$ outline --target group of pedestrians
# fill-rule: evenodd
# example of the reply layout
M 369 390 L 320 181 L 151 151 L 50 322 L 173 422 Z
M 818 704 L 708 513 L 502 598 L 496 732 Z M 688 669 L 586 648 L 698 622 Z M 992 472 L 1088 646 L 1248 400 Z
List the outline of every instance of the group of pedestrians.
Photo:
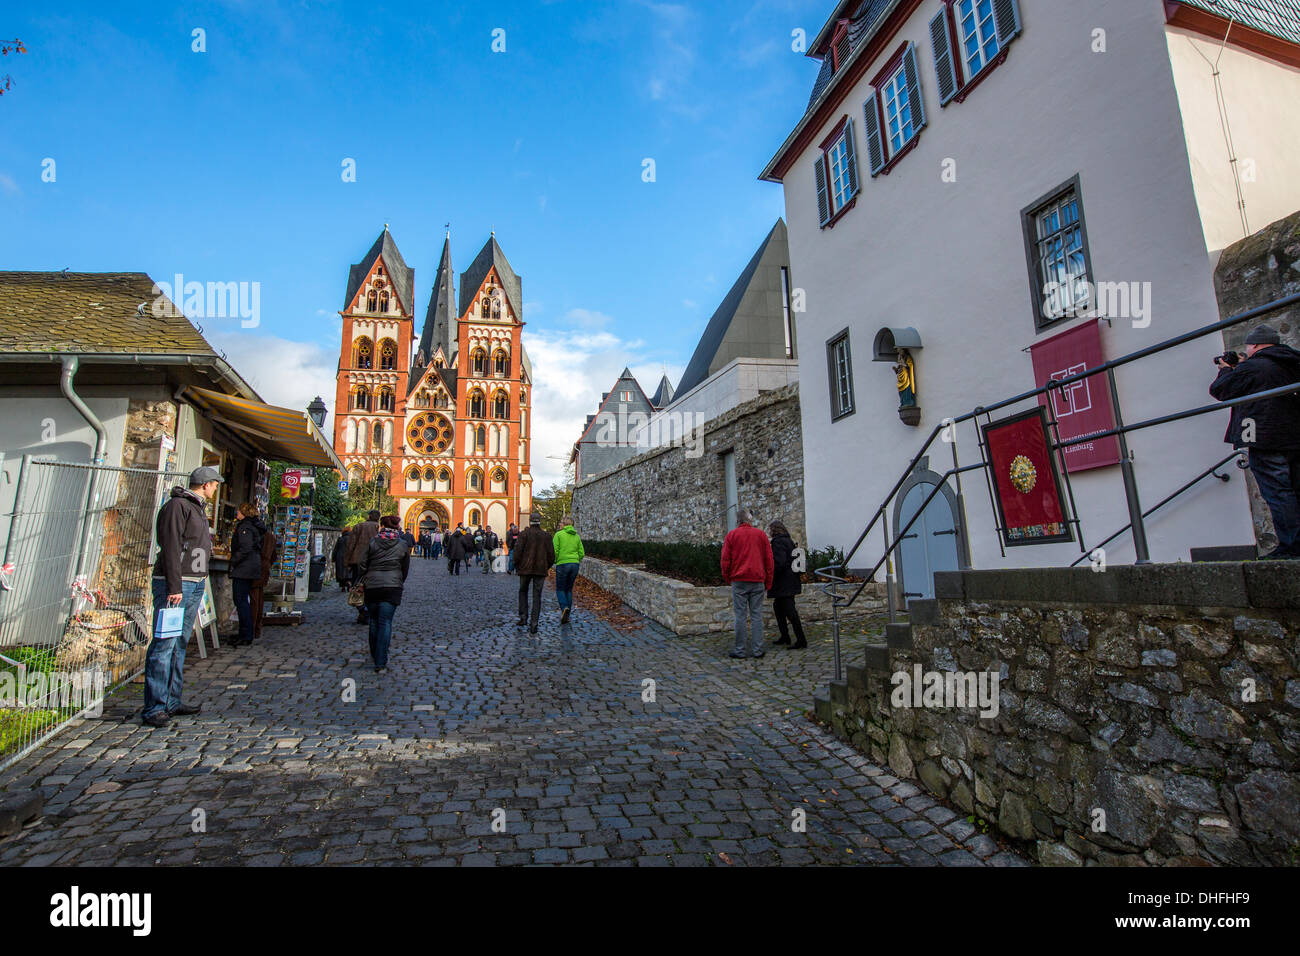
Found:
M 731 585 L 735 625 L 735 642 L 730 658 L 761 658 L 766 655 L 763 640 L 763 608 L 765 596 L 772 598 L 780 637 L 773 643 L 801 650 L 808 646 L 795 601 L 802 588 L 800 574 L 795 567 L 797 547 L 785 525 L 780 521 L 770 522 L 768 535 L 753 525 L 753 517 L 748 510 L 740 509 L 737 514 L 737 526 L 724 537 L 721 561 L 721 571 L 724 582 Z M 796 641 L 789 641 L 792 631 Z
M 551 535 L 542 530 L 540 515 L 532 514 L 529 528 L 516 535 L 511 554 L 514 569 L 519 577 L 517 627 L 527 626 L 530 634 L 537 634 L 542 602 L 543 586 L 551 567 L 555 566 L 557 602 L 561 610 L 560 625 L 569 624 L 573 606 L 573 592 L 581 561 L 585 553 L 580 537 L 575 529 L 570 514 L 563 517 L 561 530 Z

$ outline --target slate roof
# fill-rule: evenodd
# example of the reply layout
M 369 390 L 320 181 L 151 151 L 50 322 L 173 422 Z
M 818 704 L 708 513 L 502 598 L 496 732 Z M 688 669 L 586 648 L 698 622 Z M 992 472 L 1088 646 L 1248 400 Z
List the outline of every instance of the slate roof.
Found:
M 850 56 L 873 34 L 878 23 L 891 7 L 895 5 L 896 0 L 860 0 L 852 10 L 848 34 Z M 822 65 L 809 100 L 808 109 L 811 108 L 830 83 L 832 76 L 833 58 L 828 54 L 822 59 Z
M 747 290 L 774 235 L 782 225 L 782 221 L 778 220 L 710 319 L 677 386 L 676 394 L 685 394 L 709 377 L 712 360 L 718 351 Z
M 171 353 L 213 355 L 217 354 L 181 310 L 164 297 L 160 304 L 161 318 L 152 314 L 157 293 L 152 279 L 144 273 L 0 272 L 0 353 Z M 143 315 L 137 308 L 143 304 Z
M 1300 45 L 1300 0 L 1180 0 L 1189 6 L 1226 18 L 1230 17 L 1237 22 L 1254 29 Z
M 650 400 L 652 405 L 657 409 L 662 409 L 672 402 L 675 395 L 675 391 L 671 383 L 666 375 L 663 375 L 655 393 Z
M 465 315 L 489 272 L 494 266 L 508 301 L 516 316 L 522 320 L 522 280 L 513 270 L 493 235 L 480 251 L 468 269 L 461 274 L 458 315 Z
M 386 225 L 384 230 L 360 263 L 351 266 L 343 310 L 350 309 L 356 294 L 378 258 L 382 257 L 387 266 L 394 289 L 403 310 L 408 314 L 414 313 L 414 270 L 407 266 Z
M 413 365 L 410 373 L 411 389 L 417 384 L 423 370 L 432 361 L 437 349 L 441 348 L 449 362 L 458 341 L 456 329 L 457 317 L 453 309 L 453 287 L 454 275 L 451 264 L 450 241 L 448 236 L 445 242 L 435 279 L 418 348 L 424 359 L 424 365 Z

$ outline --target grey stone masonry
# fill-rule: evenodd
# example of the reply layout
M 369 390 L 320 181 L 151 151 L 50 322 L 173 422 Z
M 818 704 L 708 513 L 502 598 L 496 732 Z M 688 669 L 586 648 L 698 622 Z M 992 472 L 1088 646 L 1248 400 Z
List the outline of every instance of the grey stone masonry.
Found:
M 703 440 L 652 449 L 628 460 L 613 471 L 575 485 L 572 505 L 576 527 L 586 539 L 627 541 L 717 543 L 728 531 L 723 454 L 734 452 L 739 506 L 753 511 L 760 526 L 776 518 L 784 522 L 797 542 L 806 547 L 818 546 L 805 540 L 803 451 L 798 388 L 797 384 L 764 393 L 703 425 Z
M 911 645 L 885 648 L 864 667 L 850 667 L 848 683 L 819 701 L 819 714 L 862 752 L 1035 851 L 1042 864 L 1172 864 L 1201 861 L 1233 865 L 1293 865 L 1300 836 L 1300 565 L 1282 561 L 1088 569 L 1047 569 L 952 572 L 936 575 L 936 600 L 911 603 Z M 953 706 L 953 700 L 907 698 L 901 692 L 918 669 L 922 675 L 997 675 L 996 709 Z

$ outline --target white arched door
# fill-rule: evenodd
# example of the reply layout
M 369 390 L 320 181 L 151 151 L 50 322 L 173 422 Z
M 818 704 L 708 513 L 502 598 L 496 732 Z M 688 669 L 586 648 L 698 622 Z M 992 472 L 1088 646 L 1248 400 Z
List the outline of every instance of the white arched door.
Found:
M 905 604 L 910 599 L 929 599 L 934 597 L 934 574 L 939 571 L 953 571 L 959 568 L 956 522 L 947 498 L 941 490 L 929 503 L 921 515 L 903 536 L 897 550 L 903 600 Z M 897 531 L 904 529 L 936 486 L 928 482 L 921 482 L 912 486 L 905 495 L 899 513 Z

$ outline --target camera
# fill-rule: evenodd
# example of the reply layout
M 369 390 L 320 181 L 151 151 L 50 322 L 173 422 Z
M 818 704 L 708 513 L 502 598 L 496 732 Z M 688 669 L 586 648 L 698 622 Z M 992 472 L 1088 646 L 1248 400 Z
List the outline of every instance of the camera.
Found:
M 1235 367 L 1241 360 L 1240 354 L 1234 351 L 1229 351 L 1218 357 L 1216 361 L 1220 362 L 1230 367 Z

